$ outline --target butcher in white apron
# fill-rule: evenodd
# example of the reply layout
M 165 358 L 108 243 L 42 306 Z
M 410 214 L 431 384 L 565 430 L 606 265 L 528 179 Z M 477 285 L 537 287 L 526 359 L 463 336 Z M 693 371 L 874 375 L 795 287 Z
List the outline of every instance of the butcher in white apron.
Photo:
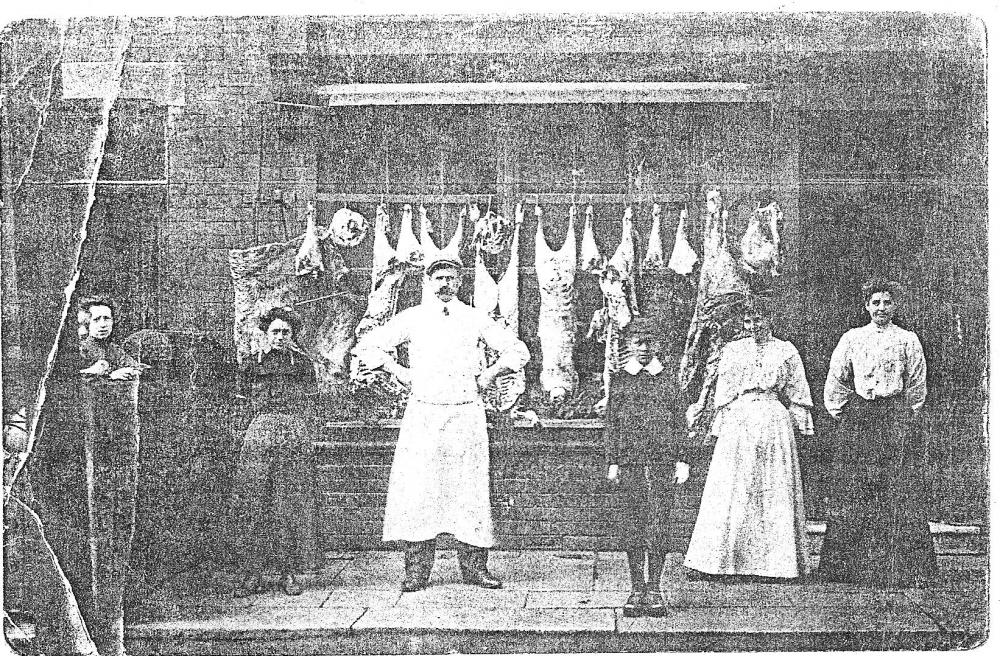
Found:
M 461 262 L 444 254 L 427 264 L 425 284 L 434 292 L 421 304 L 407 309 L 365 335 L 354 349 L 363 366 L 387 370 L 412 388 L 401 426 L 390 475 L 383 531 L 383 541 L 403 541 L 405 557 L 404 592 L 425 588 L 433 564 L 436 535 L 450 532 L 459 542 L 459 564 L 464 582 L 494 589 L 503 585 L 486 569 L 488 550 L 494 543 L 489 480 L 489 448 L 484 407 L 480 394 L 498 375 L 522 369 L 530 357 L 527 348 L 514 334 L 482 312 L 456 299 L 461 282 Z M 495 365 L 482 369 L 482 341 L 500 354 Z M 396 347 L 406 344 L 410 366 L 402 367 L 393 357 Z

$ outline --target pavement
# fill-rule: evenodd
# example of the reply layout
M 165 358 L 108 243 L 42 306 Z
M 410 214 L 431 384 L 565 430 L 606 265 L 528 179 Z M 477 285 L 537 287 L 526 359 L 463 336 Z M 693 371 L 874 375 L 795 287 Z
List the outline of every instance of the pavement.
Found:
M 325 569 L 303 577 L 305 592 L 293 598 L 277 589 L 245 599 L 232 598 L 233 577 L 205 566 L 180 575 L 144 596 L 144 603 L 127 617 L 126 642 L 128 654 L 312 654 L 597 652 L 648 652 L 690 650 L 823 650 L 968 648 L 982 643 L 987 633 L 987 558 L 980 553 L 939 554 L 940 577 L 931 587 L 923 589 L 873 589 L 823 582 L 811 576 L 794 583 L 730 582 L 689 580 L 680 554 L 671 554 L 661 583 L 670 610 L 665 618 L 626 619 L 620 611 L 630 588 L 624 553 L 616 552 L 491 552 L 490 569 L 505 582 L 502 590 L 487 590 L 461 584 L 454 551 L 439 551 L 428 589 L 417 592 L 401 593 L 402 555 L 396 551 L 329 553 Z

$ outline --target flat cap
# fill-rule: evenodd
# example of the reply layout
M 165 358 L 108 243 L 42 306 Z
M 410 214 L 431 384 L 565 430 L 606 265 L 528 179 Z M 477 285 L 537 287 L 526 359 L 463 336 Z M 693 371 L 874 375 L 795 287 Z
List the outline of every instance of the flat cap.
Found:
M 427 263 L 425 272 L 427 276 L 431 276 L 436 270 L 443 268 L 454 268 L 461 271 L 463 265 L 459 259 L 450 255 L 440 255 Z

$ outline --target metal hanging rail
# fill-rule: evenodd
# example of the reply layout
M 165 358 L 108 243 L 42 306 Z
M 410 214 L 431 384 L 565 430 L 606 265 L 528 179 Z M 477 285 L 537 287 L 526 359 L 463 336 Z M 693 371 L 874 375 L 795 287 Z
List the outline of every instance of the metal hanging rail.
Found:
M 529 205 L 537 204 L 544 205 L 565 205 L 576 204 L 582 206 L 590 202 L 597 204 L 614 204 L 655 202 L 660 203 L 679 203 L 691 200 L 690 194 L 683 192 L 665 192 L 667 193 L 619 194 L 610 193 L 596 194 L 547 193 L 525 193 L 517 195 L 517 200 Z M 383 202 L 394 204 L 418 204 L 422 203 L 426 205 L 453 204 L 463 205 L 472 202 L 486 204 L 492 196 L 494 204 L 498 198 L 498 194 L 418 194 L 338 193 L 318 192 L 315 197 L 318 202 L 375 204 Z
M 429 105 L 580 104 L 584 103 L 623 104 L 650 103 L 771 103 L 776 95 L 773 89 L 759 85 L 734 82 L 487 82 L 483 83 L 453 83 L 359 84 L 326 85 L 315 89 L 320 96 L 329 96 L 328 106 Z

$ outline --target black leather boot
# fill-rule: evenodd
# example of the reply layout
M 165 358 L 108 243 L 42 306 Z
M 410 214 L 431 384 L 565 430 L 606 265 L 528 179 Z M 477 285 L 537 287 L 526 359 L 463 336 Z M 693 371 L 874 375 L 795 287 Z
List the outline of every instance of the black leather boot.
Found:
M 468 584 L 475 585 L 490 589 L 497 589 L 502 588 L 502 582 L 491 574 L 487 569 L 488 549 L 467 544 L 462 542 L 458 542 L 458 561 L 463 581 Z
M 435 539 L 417 542 L 404 542 L 404 556 L 405 576 L 402 585 L 402 592 L 413 592 L 426 587 L 433 566 L 435 554 Z

